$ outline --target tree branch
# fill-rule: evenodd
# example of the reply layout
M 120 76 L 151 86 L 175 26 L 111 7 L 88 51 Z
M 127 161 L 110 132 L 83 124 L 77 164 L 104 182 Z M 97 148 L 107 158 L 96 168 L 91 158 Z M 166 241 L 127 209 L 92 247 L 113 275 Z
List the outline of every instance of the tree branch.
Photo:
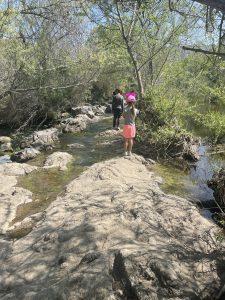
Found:
M 218 56 L 224 58 L 225 58 L 225 53 L 210 51 L 202 49 L 197 48 L 193 48 L 184 46 L 182 48 L 183 50 L 192 51 L 197 53 L 201 53 L 206 54 Z
M 225 13 L 225 5 L 224 1 L 220 0 L 192 0 L 193 2 L 197 2 L 201 4 L 204 4 L 211 7 L 219 10 Z

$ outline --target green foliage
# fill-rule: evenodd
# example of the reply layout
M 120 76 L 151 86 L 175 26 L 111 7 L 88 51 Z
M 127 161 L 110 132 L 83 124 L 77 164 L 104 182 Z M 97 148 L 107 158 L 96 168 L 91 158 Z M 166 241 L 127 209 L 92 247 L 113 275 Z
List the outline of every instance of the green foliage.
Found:
M 134 86 L 140 88 L 140 84 L 137 79 L 139 73 L 145 92 L 145 102 L 141 104 L 142 132 L 136 139 L 142 140 L 146 137 L 164 145 L 177 140 L 188 131 L 206 133 L 215 143 L 223 140 L 224 134 L 225 90 L 225 62 L 218 58 L 195 54 L 186 54 L 178 47 L 182 41 L 189 38 L 190 31 L 196 27 L 191 19 L 169 12 L 167 1 L 156 1 L 152 0 L 120 2 L 110 1 L 82 1 L 82 8 L 77 1 L 60 1 L 50 0 L 41 4 L 33 0 L 27 1 L 11 1 L 9 6 L 1 6 L 0 13 L 0 116 L 1 122 L 17 128 L 28 121 L 27 126 L 39 124 L 44 120 L 55 120 L 58 111 L 63 110 L 83 102 L 101 103 L 109 100 L 114 89 L 118 87 L 125 91 Z M 176 9 L 188 13 L 201 15 L 201 10 L 195 5 L 190 5 L 189 0 L 183 0 L 174 4 Z
M 160 83 L 151 88 L 146 97 L 146 101 L 161 121 L 155 128 L 150 114 L 149 120 L 145 120 L 149 125 L 150 130 L 154 132 L 152 135 L 157 142 L 161 139 L 163 143 L 174 135 L 174 128 L 190 132 L 209 138 L 212 142 L 217 143 L 223 141 L 225 134 L 225 120 L 224 116 L 225 108 L 225 95 L 224 62 L 219 59 L 214 59 L 210 60 L 206 57 L 202 55 L 198 55 L 194 54 L 177 60 L 176 62 L 166 64 L 160 78 Z M 166 126 L 162 131 L 161 125 Z
M 213 143 L 218 143 L 222 141 L 225 137 L 225 122 L 224 113 L 219 112 L 217 111 L 213 111 L 202 114 L 195 111 L 190 111 L 189 117 L 193 120 L 200 130 L 203 130 L 203 134 L 211 139 Z

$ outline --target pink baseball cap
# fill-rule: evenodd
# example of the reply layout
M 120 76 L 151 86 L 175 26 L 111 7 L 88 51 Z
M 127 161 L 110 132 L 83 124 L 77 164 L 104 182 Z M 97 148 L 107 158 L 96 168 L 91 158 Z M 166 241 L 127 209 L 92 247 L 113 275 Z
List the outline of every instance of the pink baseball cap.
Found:
M 126 97 L 126 102 L 136 102 L 136 100 L 135 96 L 131 95 L 130 95 Z

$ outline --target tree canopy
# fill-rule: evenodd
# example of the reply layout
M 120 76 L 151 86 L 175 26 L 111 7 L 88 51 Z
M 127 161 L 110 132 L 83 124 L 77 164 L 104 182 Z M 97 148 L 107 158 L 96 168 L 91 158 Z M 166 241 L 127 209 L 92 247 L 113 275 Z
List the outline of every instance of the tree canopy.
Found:
M 27 0 L 14 1 L 3 0 L 0 7 L 0 123 L 22 131 L 30 126 L 41 126 L 56 118 L 59 111 L 69 111 L 72 106 L 82 102 L 101 103 L 109 101 L 113 90 L 118 87 L 124 90 L 137 89 L 143 109 L 142 117 L 148 129 L 154 123 L 156 130 L 158 125 L 162 129 L 165 124 L 176 118 L 179 125 L 184 127 L 184 112 L 192 116 L 195 121 L 202 118 L 194 116 L 193 110 L 185 109 L 197 105 L 199 115 L 203 106 L 212 107 L 213 103 L 223 108 L 223 89 L 225 41 L 224 17 L 222 1 L 202 1 L 182 0 L 178 1 L 134 0 L 130 1 L 78 0 L 45 0 L 41 1 Z M 223 121 L 221 126 L 217 123 L 211 131 L 214 137 L 222 138 L 216 128 L 223 128 Z M 205 65 L 209 69 L 209 73 L 205 72 Z M 193 77 L 197 87 L 193 87 Z M 220 116 L 211 116 L 220 120 Z

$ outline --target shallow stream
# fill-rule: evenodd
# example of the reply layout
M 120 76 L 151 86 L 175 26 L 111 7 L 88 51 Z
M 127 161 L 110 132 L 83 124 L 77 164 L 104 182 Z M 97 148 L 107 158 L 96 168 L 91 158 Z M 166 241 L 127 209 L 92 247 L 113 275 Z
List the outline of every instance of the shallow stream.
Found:
M 96 137 L 99 133 L 111 128 L 111 119 L 107 118 L 97 123 L 92 123 L 86 131 L 78 134 L 65 134 L 61 135 L 60 140 L 52 152 L 58 151 L 66 151 L 74 156 L 74 162 L 69 166 L 68 171 L 63 172 L 53 169 L 45 170 L 41 169 L 33 172 L 28 175 L 20 177 L 18 185 L 27 189 L 33 192 L 33 201 L 19 206 L 17 210 L 17 214 L 13 222 L 21 221 L 27 216 L 44 210 L 60 193 L 64 193 L 65 187 L 69 182 L 78 176 L 89 166 L 95 163 L 123 154 L 122 145 L 116 143 L 112 145 L 106 143 L 111 139 L 108 137 Z M 163 178 L 162 189 L 167 193 L 175 194 L 197 202 L 205 202 L 213 199 L 213 195 L 212 190 L 207 187 L 207 180 L 211 178 L 215 169 L 219 169 L 221 166 L 225 166 L 225 154 L 209 154 L 213 151 L 207 146 L 201 146 L 200 149 L 201 158 L 196 165 L 185 171 L 168 164 L 161 164 L 157 163 L 153 168 L 156 174 Z M 28 163 L 38 166 L 42 166 L 46 158 L 51 152 L 45 152 Z M 207 217 L 210 217 L 210 211 L 204 208 L 201 213 Z M 68 144 L 81 144 L 74 148 L 68 147 Z
M 225 167 L 225 153 L 219 153 L 220 151 L 217 152 L 213 149 L 206 145 L 202 145 L 199 149 L 200 159 L 199 161 L 190 167 L 190 169 L 184 170 L 175 167 L 175 166 L 167 164 L 156 164 L 154 168 L 155 172 L 159 175 L 164 179 L 161 188 L 167 193 L 169 193 L 184 197 L 194 202 L 198 202 L 198 203 L 202 209 L 202 214 L 207 217 L 211 217 L 211 213 L 218 210 L 218 206 L 214 201 L 213 192 L 207 185 L 207 181 L 211 179 L 215 171 L 219 170 L 221 167 Z M 206 208 L 210 206 L 210 210 Z

